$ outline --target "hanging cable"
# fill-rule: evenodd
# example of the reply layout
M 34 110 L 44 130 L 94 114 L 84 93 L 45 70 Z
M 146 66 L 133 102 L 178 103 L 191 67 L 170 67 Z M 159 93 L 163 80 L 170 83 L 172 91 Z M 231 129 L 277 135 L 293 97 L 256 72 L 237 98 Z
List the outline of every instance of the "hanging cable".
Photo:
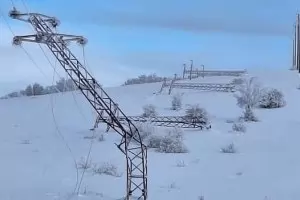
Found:
M 28 14 L 29 12 L 29 10 L 24 0 L 21 0 L 23 5 L 25 8 L 27 12 Z M 14 0 L 10 0 L 12 1 Z
M 10 1 L 12 5 L 12 7 L 16 7 L 13 1 L 14 0 L 10 0 Z
M 77 166 L 78 166 L 74 155 L 73 154 L 73 153 L 70 147 L 65 139 L 63 135 L 58 127 L 54 112 L 54 105 L 53 98 L 53 94 L 50 94 L 50 98 L 51 106 L 52 115 L 56 130 L 59 135 L 63 141 L 64 141 L 65 145 L 69 151 L 73 159 L 74 163 L 76 167 L 76 182 L 73 192 L 74 194 L 76 190 L 78 185 L 79 177 L 79 171 Z M 53 72 L 52 86 L 54 84 L 55 74 L 55 69 Z M 56 67 L 56 62 L 58 61 L 55 61 L 54 70 Z
M 75 157 L 74 157 L 71 149 L 67 143 L 65 139 L 61 133 L 57 125 L 57 121 L 56 123 L 53 107 L 52 105 L 52 113 L 54 118 L 53 118 L 56 128 L 56 129 L 58 133 L 62 139 L 64 141 L 65 145 L 69 151 L 76 166 L 77 166 L 77 163 Z M 39 70 L 46 78 L 48 78 L 44 72 L 41 69 L 30 54 L 28 52 L 22 45 L 20 45 L 22 49 L 23 49 L 25 53 L 28 57 Z M 11 32 L 13 36 L 15 36 L 14 32 L 11 27 L 10 25 L 4 16 L 3 12 L 0 9 L 0 13 L 5 22 L 7 26 Z M 79 175 L 79 173 L 77 167 L 76 170 L 76 184 L 74 190 L 74 194 L 77 188 Z M 43 52 L 46 57 L 47 57 L 44 51 Z M 51 63 L 49 59 L 47 59 L 50 63 Z M 57 89 L 56 86 L 55 88 Z M 13 4 L 13 1 L 12 2 Z
M 70 152 L 71 153 L 72 153 L 71 149 L 68 145 L 66 141 L 60 131 L 57 124 L 54 113 L 53 104 L 53 95 L 51 95 L 51 103 L 52 113 L 53 119 L 55 123 L 56 129 L 59 134 L 65 142 L 66 145 Z M 73 192 L 74 194 L 77 188 L 77 195 L 79 194 L 80 190 L 84 175 L 85 175 L 86 169 L 84 169 L 79 182 L 79 175 L 78 168 L 76 168 L 77 170 L 76 186 Z M 53 69 L 53 74 L 52 85 L 54 84 L 55 72 L 59 77 L 59 75 L 56 70 L 56 65 L 57 61 L 56 59 L 54 67 L 53 65 L 43 49 L 39 43 L 39 46 L 47 60 Z M 86 165 L 87 165 L 90 158 L 91 153 L 94 141 L 95 135 L 95 131 L 93 131 L 93 134 L 92 139 L 90 143 L 89 148 L 86 159 L 85 164 Z M 72 95 L 78 109 L 84 118 L 85 119 L 87 120 L 85 116 L 82 112 L 77 102 L 73 91 L 71 91 Z M 86 65 L 85 52 L 83 47 L 83 60 L 85 67 Z M 26 8 L 27 12 L 29 12 L 28 8 L 25 3 L 24 0 L 22 0 L 23 4 Z M 77 165 L 77 163 L 75 159 L 74 160 L 76 167 Z M 66 85 L 66 80 L 65 82 L 64 89 Z

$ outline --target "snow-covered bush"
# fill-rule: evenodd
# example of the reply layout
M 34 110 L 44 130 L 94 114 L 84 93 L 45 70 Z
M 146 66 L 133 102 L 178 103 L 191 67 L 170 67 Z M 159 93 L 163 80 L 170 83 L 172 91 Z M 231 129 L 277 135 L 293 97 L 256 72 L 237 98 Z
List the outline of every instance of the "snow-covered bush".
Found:
M 141 75 L 136 78 L 129 79 L 122 85 L 127 85 L 140 84 L 147 83 L 160 82 L 164 80 L 166 78 L 164 77 L 160 77 L 155 74 L 151 74 L 147 75 Z
M 104 163 L 103 163 L 99 166 L 96 164 L 94 164 L 92 170 L 94 174 L 104 174 L 112 176 L 118 177 L 122 176 L 122 174 L 118 172 L 117 168 L 118 167 L 110 163 L 106 162 Z
M 261 97 L 260 95 L 259 107 L 264 108 L 279 108 L 285 106 L 286 102 L 285 102 L 283 93 L 276 89 L 272 88 L 270 89 L 264 89 L 262 92 Z
M 152 135 L 147 138 L 147 143 L 146 143 L 148 148 L 159 148 L 160 146 L 161 141 L 163 140 L 163 136 L 157 135 Z
M 84 169 L 84 170 L 88 169 L 92 167 L 92 161 L 91 159 L 87 159 L 83 157 L 81 157 L 79 161 L 76 162 L 76 168 L 79 169 Z
M 247 122 L 257 122 L 258 120 L 258 119 L 255 115 L 251 107 L 247 106 L 246 106 L 244 111 L 243 113 L 243 117 L 242 115 L 241 119 Z
M 152 124 L 148 123 L 136 123 L 135 125 L 138 130 L 142 141 L 143 141 L 155 132 L 154 126 Z
M 177 110 L 181 109 L 182 105 L 182 99 L 181 95 L 177 93 L 178 94 L 173 95 L 172 100 L 172 110 Z
M 233 143 L 230 144 L 225 147 L 221 148 L 221 152 L 224 153 L 236 153 L 236 149 Z
M 184 144 L 182 139 L 175 136 L 175 135 L 169 134 L 165 136 L 161 140 L 159 148 L 157 150 L 158 152 L 165 153 L 187 153 L 188 151 L 185 145 Z
M 150 104 L 146 105 L 143 107 L 143 112 L 142 116 L 145 117 L 153 117 L 157 116 L 156 107 L 154 105 Z
M 189 108 L 186 109 L 185 116 L 187 119 L 192 121 L 195 120 L 199 121 L 200 120 L 203 124 L 207 124 L 209 121 L 208 115 L 207 111 L 203 108 L 199 107 L 199 105 L 197 104 L 195 105 L 189 105 Z
M 247 106 L 249 106 L 251 108 L 255 107 L 258 105 L 260 98 L 261 88 L 257 81 L 255 77 L 253 77 L 248 80 L 247 80 L 242 84 L 238 86 L 237 87 L 237 94 L 234 95 L 237 100 L 237 105 L 242 108 L 244 108 Z
M 176 127 L 168 130 L 167 129 L 168 136 L 179 140 L 183 140 L 184 139 L 183 134 L 183 133 L 182 129 Z
M 232 126 L 232 130 L 238 132 L 244 132 L 242 133 L 246 132 L 246 126 L 242 123 L 234 123 Z

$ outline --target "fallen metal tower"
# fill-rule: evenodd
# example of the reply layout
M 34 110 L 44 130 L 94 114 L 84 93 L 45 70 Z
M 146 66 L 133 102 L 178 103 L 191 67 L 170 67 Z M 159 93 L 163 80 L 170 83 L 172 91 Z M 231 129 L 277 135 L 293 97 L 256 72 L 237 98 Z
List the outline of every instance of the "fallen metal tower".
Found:
M 226 71 L 218 70 L 206 70 L 202 69 L 202 70 L 197 68 L 195 69 L 186 69 L 186 67 L 184 67 L 183 74 L 183 79 L 186 79 L 186 77 L 189 79 L 201 77 L 216 76 L 241 76 L 246 73 L 246 70 L 230 70 Z
M 227 92 L 234 92 L 235 90 L 235 86 L 234 84 L 222 83 L 180 83 L 173 81 L 171 83 L 163 82 L 163 83 L 159 92 L 157 93 L 161 93 L 162 92 L 164 88 L 169 87 L 168 95 L 169 94 L 171 94 L 172 89 L 176 88 L 181 89 L 189 89 L 205 91 Z
M 200 128 L 201 130 L 204 128 L 208 129 L 211 128 L 211 125 L 207 124 L 207 122 L 203 120 L 201 119 L 203 118 L 195 118 L 191 119 L 184 116 L 156 116 L 152 117 L 136 116 L 127 116 L 130 121 L 135 122 L 140 122 L 145 123 L 147 122 L 152 124 L 156 126 L 170 127 L 191 128 Z M 104 119 L 107 121 L 112 121 L 109 116 L 104 116 L 103 112 L 102 115 L 97 117 L 95 121 L 94 127 L 89 130 L 94 130 L 99 127 L 99 123 L 106 122 L 102 119 Z M 117 110 L 118 105 L 115 105 L 113 111 L 115 115 L 121 123 L 125 123 L 127 119 L 123 117 L 119 117 Z M 106 133 L 107 132 L 108 132 L 111 127 L 107 125 Z
M 190 128 L 200 128 L 201 130 L 204 128 L 208 129 L 212 127 L 211 126 L 201 119 L 196 118 L 190 119 L 184 116 L 159 116 L 153 117 L 133 116 L 128 116 L 128 118 L 132 121 L 146 123 L 144 122 L 148 122 L 156 126 L 171 127 Z M 124 117 L 120 117 L 118 118 L 121 123 L 126 123 L 126 119 Z M 103 119 L 99 119 L 97 123 L 104 122 L 104 120 Z M 107 116 L 105 120 L 109 120 Z
M 141 200 L 147 200 L 147 150 L 140 137 L 138 130 L 126 115 L 117 107 L 118 113 L 123 120 L 122 123 L 114 113 L 112 106 L 116 104 L 103 89 L 96 80 L 79 61 L 70 50 L 67 46 L 68 42 L 73 41 L 77 42 L 82 45 L 86 44 L 86 39 L 80 36 L 69 35 L 56 33 L 52 30 L 58 26 L 59 22 L 56 18 L 37 13 L 21 13 L 14 8 L 9 14 L 11 18 L 20 20 L 31 24 L 35 30 L 37 34 L 22 36 L 15 36 L 12 42 L 16 45 L 20 45 L 22 41 L 45 44 L 53 54 L 70 77 L 100 117 L 103 112 L 108 115 L 110 120 L 103 118 L 102 120 L 118 133 L 122 137 L 121 142 L 116 146 L 125 154 L 127 163 L 127 187 L 126 200 L 133 198 Z M 99 88 L 101 95 L 97 92 L 96 88 Z

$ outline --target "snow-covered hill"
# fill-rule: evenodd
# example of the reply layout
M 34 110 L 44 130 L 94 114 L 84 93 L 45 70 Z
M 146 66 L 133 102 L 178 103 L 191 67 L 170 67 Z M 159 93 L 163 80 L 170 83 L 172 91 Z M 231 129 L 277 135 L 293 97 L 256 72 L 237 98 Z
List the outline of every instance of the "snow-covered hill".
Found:
M 197 200 L 201 195 L 206 200 L 300 200 L 300 174 L 298 170 L 300 166 L 299 152 L 300 108 L 299 104 L 300 92 L 297 88 L 300 82 L 297 72 L 285 70 L 271 71 L 260 71 L 250 71 L 247 76 L 257 76 L 262 85 L 279 89 L 284 93 L 287 104 L 285 107 L 276 109 L 258 109 L 254 110 L 260 122 L 246 123 L 247 131 L 243 134 L 239 134 L 232 131 L 232 123 L 227 122 L 236 119 L 242 114 L 242 110 L 237 106 L 233 93 L 217 92 L 205 92 L 189 90 L 172 90 L 183 94 L 183 109 L 179 111 L 170 110 L 171 98 L 166 92 L 155 94 L 161 88 L 161 83 L 134 85 L 106 89 L 108 93 L 127 115 L 141 115 L 142 107 L 147 104 L 155 104 L 160 115 L 183 115 L 185 107 L 189 104 L 198 104 L 207 110 L 211 119 L 212 129 L 203 131 L 197 130 L 184 130 L 184 142 L 190 152 L 182 154 L 165 154 L 156 152 L 150 149 L 148 154 L 149 192 L 149 200 Z M 107 162 L 115 165 L 120 176 L 94 175 L 88 170 L 83 177 L 79 195 L 72 195 L 77 181 L 81 179 L 82 169 L 77 172 L 74 161 L 87 156 L 93 133 L 89 130 L 93 125 L 96 115 L 82 95 L 78 92 L 33 97 L 26 97 L 4 100 L 0 100 L 0 122 L 1 126 L 0 143 L 0 199 L 7 200 L 64 200 L 68 199 L 93 200 L 113 200 L 120 199 L 125 193 L 125 159 L 114 144 L 118 142 L 120 137 L 112 131 L 105 133 L 106 126 L 102 124 L 96 131 L 97 138 L 93 140 L 91 155 L 91 163 L 98 163 Z M 224 83 L 232 81 L 233 77 L 206 77 L 191 81 Z M 234 154 L 222 154 L 219 149 L 233 142 L 238 152 Z M 156 128 L 156 134 L 163 134 L 164 128 Z M 99 137 L 103 132 L 105 141 L 99 141 Z

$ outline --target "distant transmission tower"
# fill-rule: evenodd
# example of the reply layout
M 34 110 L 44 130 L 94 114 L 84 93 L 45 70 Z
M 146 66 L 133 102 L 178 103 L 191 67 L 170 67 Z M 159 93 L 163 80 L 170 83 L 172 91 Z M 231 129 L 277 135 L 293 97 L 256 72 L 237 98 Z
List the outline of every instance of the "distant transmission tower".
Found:
M 67 46 L 68 42 L 74 41 L 83 45 L 87 43 L 86 39 L 81 36 L 68 35 L 53 32 L 53 29 L 59 25 L 59 22 L 56 18 L 37 13 L 21 13 L 14 8 L 9 14 L 11 18 L 30 23 L 36 31 L 37 34 L 21 36 L 15 36 L 13 39 L 13 44 L 20 45 L 23 41 L 37 43 L 41 43 L 46 45 L 56 58 L 72 80 L 95 110 L 100 118 L 109 126 L 119 134 L 122 138 L 120 144 L 117 145 L 120 150 L 125 154 L 127 162 L 127 189 L 126 200 L 131 200 L 132 198 L 140 200 L 147 200 L 147 151 L 146 147 L 142 142 L 138 129 L 133 124 L 120 109 L 117 105 L 107 94 L 95 79 L 79 61 L 69 49 Z M 125 118 L 126 123 L 119 121 L 115 113 L 118 113 L 120 117 Z M 109 116 L 109 120 L 103 117 L 103 112 Z M 100 90 L 101 96 L 99 94 L 96 89 Z
M 294 31 L 293 48 L 293 69 L 298 71 L 300 74 L 300 14 L 297 14 L 297 17 L 296 22 L 294 26 Z

